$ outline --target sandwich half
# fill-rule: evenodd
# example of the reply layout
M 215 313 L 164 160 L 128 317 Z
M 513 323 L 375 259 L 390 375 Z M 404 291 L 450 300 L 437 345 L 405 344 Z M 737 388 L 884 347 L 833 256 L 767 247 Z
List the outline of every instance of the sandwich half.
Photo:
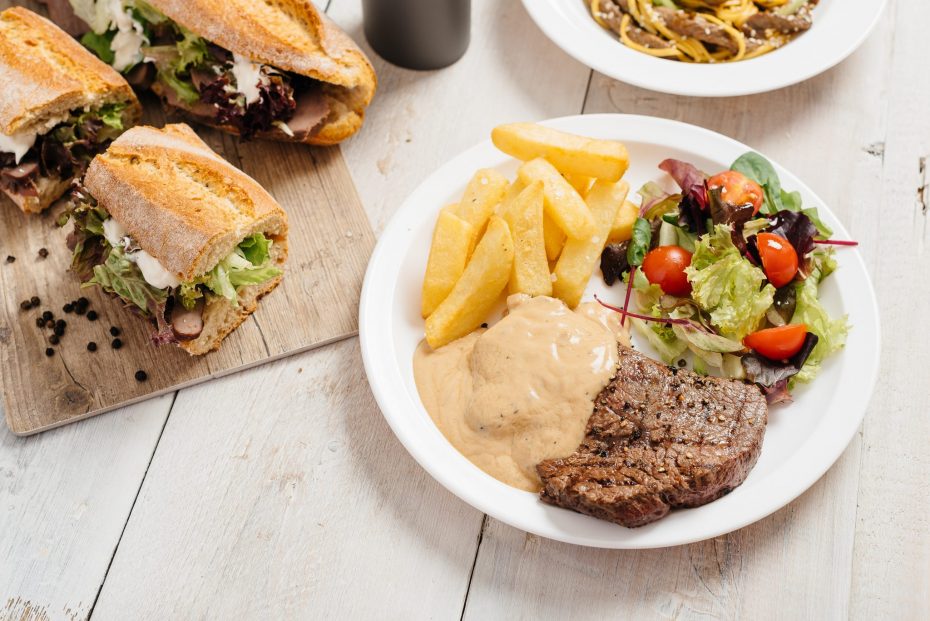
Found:
M 72 269 L 87 287 L 97 285 L 152 322 L 154 343 L 174 343 L 196 356 L 213 350 L 257 308 L 258 300 L 280 284 L 287 255 L 287 217 L 276 201 L 257 182 L 216 155 L 186 124 L 177 124 L 158 129 L 141 125 L 126 132 L 90 164 L 82 186 L 74 192 L 71 207 L 61 223 L 75 222 L 68 241 L 73 252 Z
M 366 109 L 374 93 L 377 81 L 371 64 L 355 43 L 306 0 L 69 0 L 75 12 L 92 29 L 83 35 L 82 42 L 124 75 L 136 87 L 150 87 L 168 107 L 193 120 L 237 135 L 332 146 L 352 135 L 361 127 Z
M 0 12 L 0 162 L 0 189 L 25 212 L 39 213 L 64 194 L 74 178 L 79 178 L 92 158 L 105 149 L 114 138 L 141 118 L 141 108 L 130 86 L 118 73 L 98 59 L 51 22 L 21 7 L 14 7 Z

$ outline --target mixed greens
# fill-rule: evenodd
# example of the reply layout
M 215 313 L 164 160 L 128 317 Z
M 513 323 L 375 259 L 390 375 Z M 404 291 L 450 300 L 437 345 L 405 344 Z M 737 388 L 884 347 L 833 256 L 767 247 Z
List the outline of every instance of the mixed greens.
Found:
M 174 342 L 179 338 L 172 328 L 172 314 L 178 306 L 192 312 L 210 296 L 225 298 L 234 306 L 239 306 L 238 293 L 242 286 L 261 284 L 281 275 L 283 271 L 272 262 L 271 249 L 273 242 L 260 232 L 246 238 L 209 272 L 193 280 L 168 287 L 155 286 L 148 281 L 138 263 L 139 254 L 144 252 L 128 237 L 124 237 L 119 245 L 112 245 L 105 234 L 105 224 L 111 216 L 85 191 L 79 188 L 74 191 L 72 207 L 59 218 L 59 225 L 64 226 L 69 220 L 74 222 L 74 229 L 69 235 L 69 246 L 73 252 L 71 269 L 82 279 L 84 287 L 99 286 L 105 291 L 117 296 L 139 313 L 154 320 L 159 328 L 153 337 L 159 343 Z
M 37 196 L 39 178 L 67 179 L 80 176 L 94 156 L 106 149 L 110 142 L 124 131 L 124 113 L 129 105 L 125 103 L 111 103 L 92 110 L 79 109 L 71 112 L 68 118 L 37 138 L 35 143 L 17 164 L 13 153 L 0 153 L 0 181 L 4 188 L 23 196 Z
M 833 244 L 853 244 L 828 240 L 833 232 L 822 222 L 815 208 L 803 208 L 800 193 L 784 190 L 772 165 L 759 154 L 750 152 L 738 157 L 729 170 L 710 177 L 690 164 L 668 159 L 658 167 L 673 176 L 681 191 L 670 195 L 652 181 L 638 191 L 643 201 L 630 241 L 606 247 L 600 265 L 608 285 L 619 279 L 632 282 L 621 310 L 666 362 L 672 364 L 689 351 L 694 355 L 694 370 L 706 373 L 713 367 L 716 373 L 757 383 L 772 403 L 790 400 L 790 390 L 798 382 L 809 382 L 817 376 L 824 360 L 844 346 L 848 328 L 846 317 L 832 318 L 818 297 L 820 285 L 836 268 Z

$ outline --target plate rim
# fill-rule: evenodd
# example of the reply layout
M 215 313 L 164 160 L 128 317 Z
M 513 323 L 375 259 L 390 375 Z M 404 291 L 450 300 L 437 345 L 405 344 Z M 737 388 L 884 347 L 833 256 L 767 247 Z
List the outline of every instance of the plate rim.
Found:
M 761 520 L 794 501 L 822 477 L 836 462 L 859 430 L 872 398 L 880 367 L 881 341 L 881 324 L 877 300 L 865 262 L 857 248 L 845 250 L 865 279 L 858 291 L 868 304 L 862 314 L 874 318 L 874 330 L 864 332 L 869 326 L 861 326 L 864 340 L 871 337 L 868 349 L 875 353 L 871 367 L 861 373 L 862 397 L 841 434 L 833 434 L 819 452 L 828 456 L 816 462 L 816 468 L 804 468 L 790 485 L 790 491 L 772 495 L 776 499 L 759 503 L 754 511 L 745 511 L 743 517 L 721 526 L 699 528 L 694 534 L 665 543 L 640 543 L 634 539 L 605 540 L 580 533 L 554 532 L 526 525 L 504 511 L 492 506 L 474 490 L 464 488 L 449 468 L 439 468 L 429 461 L 413 430 L 390 412 L 393 401 L 388 373 L 403 379 L 398 364 L 386 371 L 378 369 L 376 348 L 387 343 L 393 353 L 392 337 L 383 343 L 377 339 L 378 333 L 373 326 L 385 315 L 384 302 L 373 298 L 384 264 L 384 254 L 388 252 L 390 240 L 406 226 L 404 215 L 414 211 L 419 203 L 416 199 L 434 179 L 457 167 L 457 163 L 490 146 L 489 138 L 461 152 L 435 169 L 411 192 L 393 215 L 381 234 L 366 271 L 359 307 L 359 335 L 364 368 L 379 408 L 397 438 L 419 465 L 446 489 L 478 510 L 514 527 L 547 538 L 584 546 L 621 549 L 648 549 L 688 544 L 729 533 Z M 717 132 L 684 122 L 650 116 L 608 113 L 559 117 L 545 120 L 541 124 L 559 126 L 577 122 L 636 123 L 664 127 L 729 142 L 730 146 L 753 151 L 749 146 Z M 780 175 L 786 173 L 800 182 L 800 187 L 816 199 L 830 214 L 838 234 L 848 236 L 844 226 L 825 202 L 798 177 L 769 158 Z M 785 465 L 765 476 L 776 478 L 785 476 L 780 472 L 798 461 L 793 454 Z M 816 436 L 812 434 L 795 448 L 795 453 L 801 453 Z M 444 439 L 431 420 L 432 433 Z M 449 445 L 458 458 L 469 462 Z M 496 482 L 509 491 L 509 486 Z
M 736 63 L 721 63 L 716 65 L 676 63 L 688 68 L 704 71 L 714 68 L 724 68 L 733 77 L 709 76 L 701 80 L 673 79 L 662 76 L 666 73 L 676 73 L 680 71 L 661 65 L 655 65 L 660 71 L 642 71 L 638 73 L 624 73 L 625 64 L 612 55 L 603 58 L 592 50 L 574 45 L 571 34 L 567 34 L 553 4 L 564 0 L 521 0 L 524 9 L 536 25 L 550 41 L 565 53 L 594 71 L 630 85 L 665 94 L 695 97 L 734 97 L 764 93 L 788 87 L 808 80 L 835 67 L 859 49 L 876 28 L 888 4 L 888 0 L 866 4 L 874 11 L 866 27 L 849 40 L 843 48 L 827 56 L 823 63 L 803 63 L 792 65 L 793 71 L 782 72 L 781 78 L 756 83 L 753 78 L 758 62 L 772 54 Z M 660 62 L 666 64 L 674 61 L 654 58 L 627 48 L 617 40 L 620 58 L 628 53 L 644 58 L 643 64 Z M 765 75 L 774 77 L 780 74 L 764 71 Z

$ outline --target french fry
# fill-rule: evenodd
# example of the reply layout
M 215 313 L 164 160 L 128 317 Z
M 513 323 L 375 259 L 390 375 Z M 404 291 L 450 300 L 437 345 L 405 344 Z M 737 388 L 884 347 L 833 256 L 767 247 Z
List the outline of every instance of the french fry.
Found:
M 514 255 L 513 241 L 507 223 L 500 216 L 492 215 L 489 220 L 486 232 L 477 246 L 463 273 L 449 294 L 438 307 L 426 320 L 425 331 L 428 344 L 436 349 L 466 335 L 478 327 L 483 322 L 505 288 L 510 277 Z
M 553 295 L 562 300 L 571 308 L 575 308 L 579 303 L 606 243 L 607 237 L 630 188 L 626 182 L 611 183 L 599 180 L 593 187 L 587 198 L 587 203 L 590 208 L 596 223 L 596 233 L 587 239 L 568 239 L 554 270 Z
M 440 211 L 435 227 L 422 288 L 422 300 L 421 313 L 424 318 L 428 317 L 448 295 L 464 271 L 468 256 L 472 249 L 472 241 L 474 237 L 474 227 L 455 214 L 456 205 L 450 205 Z
M 506 214 L 510 206 L 520 193 L 525 189 L 526 185 L 518 178 L 509 184 L 502 200 L 495 209 L 496 214 L 506 219 Z
M 622 205 L 612 226 L 608 239 L 608 243 L 614 243 L 626 241 L 631 239 L 633 226 L 639 214 L 639 208 L 634 204 L 627 200 Z
M 519 179 L 528 185 L 534 181 L 542 181 L 544 186 L 544 205 L 546 213 L 551 217 L 568 237 L 579 239 L 589 238 L 596 230 L 594 219 L 584 200 L 551 163 L 544 159 L 537 158 L 522 165 L 518 172 Z
M 543 229 L 546 254 L 549 261 L 554 261 L 559 257 L 566 240 L 565 234 L 551 218 L 551 217 L 544 213 L 543 220 Z
M 549 161 L 561 172 L 581 175 L 614 182 L 620 180 L 628 167 L 628 154 L 624 145 L 616 141 L 594 139 L 575 135 L 530 123 L 515 123 L 496 127 L 492 131 L 492 141 L 498 149 L 520 160 L 528 161 L 541 157 Z
M 596 179 L 592 177 L 570 173 L 563 173 L 563 176 L 569 183 L 579 194 L 583 198 L 586 196 Z
M 508 180 L 500 173 L 492 169 L 481 169 L 476 172 L 466 187 L 456 212 L 458 216 L 473 226 L 476 235 L 482 231 L 494 209 L 503 199 L 509 184 Z
M 524 293 L 532 296 L 551 295 L 552 287 L 545 247 L 543 231 L 543 182 L 536 181 L 529 185 L 513 200 L 506 214 L 506 220 L 509 225 L 514 245 L 514 258 L 509 285 L 509 293 Z

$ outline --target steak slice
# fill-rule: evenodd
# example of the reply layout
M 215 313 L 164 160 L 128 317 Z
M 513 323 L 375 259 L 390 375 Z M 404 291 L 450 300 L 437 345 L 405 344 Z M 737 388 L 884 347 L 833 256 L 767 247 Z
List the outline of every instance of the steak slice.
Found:
M 543 484 L 542 501 L 630 527 L 642 526 L 665 516 L 671 508 L 700 506 L 721 497 L 742 483 L 759 457 L 767 419 L 767 404 L 758 387 L 740 381 L 702 376 L 687 370 L 663 365 L 630 348 L 621 346 L 618 373 L 598 396 L 581 445 L 570 457 L 542 461 L 536 468 Z

